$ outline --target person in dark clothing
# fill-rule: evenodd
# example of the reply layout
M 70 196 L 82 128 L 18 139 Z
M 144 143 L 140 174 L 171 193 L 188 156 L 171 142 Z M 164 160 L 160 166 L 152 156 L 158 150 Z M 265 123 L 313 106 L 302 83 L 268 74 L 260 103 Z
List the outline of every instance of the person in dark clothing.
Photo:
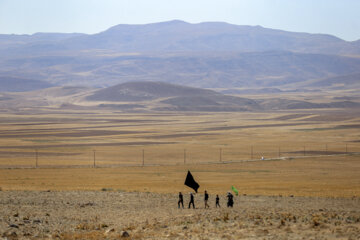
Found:
M 209 208 L 208 202 L 209 196 L 206 190 L 205 191 L 204 195 L 205 209 L 208 208 Z
M 194 197 L 192 193 L 190 193 L 190 201 L 188 207 L 189 208 L 191 208 L 191 204 L 195 210 L 194 199 Z
M 180 209 L 180 203 L 182 206 L 183 209 L 184 207 L 183 200 L 183 196 L 181 192 L 179 192 L 178 209 L 179 207 Z
M 229 192 L 228 191 L 227 198 L 228 198 L 227 207 L 233 207 L 233 202 L 234 204 L 233 199 L 233 195 Z
M 219 207 L 220 208 L 219 200 L 219 196 L 217 194 L 216 197 L 216 208 Z

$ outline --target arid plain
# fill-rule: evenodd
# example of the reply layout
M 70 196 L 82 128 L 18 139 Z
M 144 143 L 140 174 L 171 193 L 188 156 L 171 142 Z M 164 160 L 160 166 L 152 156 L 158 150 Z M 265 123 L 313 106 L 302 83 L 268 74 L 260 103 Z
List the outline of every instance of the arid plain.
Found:
M 0 230 L 3 238 L 13 239 L 20 238 L 30 239 L 45 238 L 83 239 L 118 238 L 127 230 L 131 238 L 147 239 L 222 239 L 253 238 L 276 239 L 330 239 L 334 238 L 359 239 L 360 219 L 359 205 L 360 189 L 360 113 L 359 109 L 317 109 L 258 112 L 123 112 L 112 110 L 59 108 L 50 107 L 25 108 L 20 111 L 2 110 L 0 117 L 0 165 L 1 211 Z M 178 210 L 176 194 L 181 191 L 187 194 L 191 190 L 182 184 L 189 169 L 200 184 L 200 195 L 196 195 L 198 210 Z M 202 204 L 202 194 L 205 189 L 209 191 L 213 200 L 215 194 L 221 194 L 223 209 L 204 210 Z M 224 209 L 225 195 L 232 185 L 240 191 L 233 210 Z

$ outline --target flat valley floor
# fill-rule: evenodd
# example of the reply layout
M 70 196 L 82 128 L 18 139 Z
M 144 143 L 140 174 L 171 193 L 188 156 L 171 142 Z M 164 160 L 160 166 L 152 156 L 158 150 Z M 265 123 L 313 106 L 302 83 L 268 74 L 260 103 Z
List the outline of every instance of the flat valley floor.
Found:
M 39 109 L 18 111 L 3 110 L 0 115 L 0 239 L 116 239 L 120 237 L 135 239 L 360 239 L 360 137 L 359 133 L 360 112 L 355 109 L 281 111 L 270 113 L 126 113 L 110 111 Z M 185 175 L 189 169 L 200 184 L 199 194 L 195 196 L 197 209 L 177 209 L 177 192 L 182 191 L 186 205 L 190 189 L 184 186 Z M 240 191 L 233 209 L 226 208 L 226 192 L 230 190 L 233 185 Z M 210 194 L 210 209 L 203 209 L 203 194 L 205 188 Z M 221 209 L 215 209 L 215 193 L 221 196 Z

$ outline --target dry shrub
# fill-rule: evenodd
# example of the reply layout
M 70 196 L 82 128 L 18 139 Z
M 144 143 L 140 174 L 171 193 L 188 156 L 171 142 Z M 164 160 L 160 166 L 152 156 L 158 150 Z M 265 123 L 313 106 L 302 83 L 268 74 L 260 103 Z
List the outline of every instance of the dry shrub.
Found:
M 319 216 L 314 216 L 312 220 L 312 226 L 314 227 L 316 227 L 320 226 L 321 222 L 321 220 Z
M 100 223 L 100 228 L 107 228 L 109 226 L 106 224 L 102 223 L 101 225 Z
M 224 222 L 227 222 L 229 219 L 229 213 L 224 213 L 223 217 L 222 217 Z
M 137 226 L 133 224 L 129 224 L 126 228 L 123 229 L 126 231 L 130 231 L 136 229 Z
M 229 219 L 229 213 L 224 213 L 222 216 L 216 217 L 212 220 L 215 222 L 220 221 L 227 222 Z
M 86 231 L 93 230 L 97 230 L 100 228 L 94 224 L 84 223 L 79 223 L 75 228 L 75 229 L 80 230 L 88 230 Z
M 282 219 L 281 218 L 280 225 L 281 226 L 285 226 L 286 220 Z

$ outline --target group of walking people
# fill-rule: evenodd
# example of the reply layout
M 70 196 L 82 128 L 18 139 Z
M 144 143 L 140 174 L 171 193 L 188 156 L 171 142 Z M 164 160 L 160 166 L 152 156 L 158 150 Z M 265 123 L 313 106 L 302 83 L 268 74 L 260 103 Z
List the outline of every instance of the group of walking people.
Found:
M 231 192 L 228 192 L 227 195 L 227 207 L 233 207 L 234 202 L 233 195 Z M 188 208 L 191 208 L 191 205 L 195 210 L 194 194 L 192 193 L 190 193 L 190 197 L 189 201 Z M 208 203 L 209 199 L 209 195 L 205 189 L 204 195 L 204 199 L 205 209 L 210 207 Z M 178 208 L 182 207 L 183 208 L 184 208 L 184 204 L 183 195 L 180 191 L 179 193 Z M 219 195 L 216 195 L 215 202 L 215 207 L 217 208 L 219 207 L 220 209 L 220 199 Z

